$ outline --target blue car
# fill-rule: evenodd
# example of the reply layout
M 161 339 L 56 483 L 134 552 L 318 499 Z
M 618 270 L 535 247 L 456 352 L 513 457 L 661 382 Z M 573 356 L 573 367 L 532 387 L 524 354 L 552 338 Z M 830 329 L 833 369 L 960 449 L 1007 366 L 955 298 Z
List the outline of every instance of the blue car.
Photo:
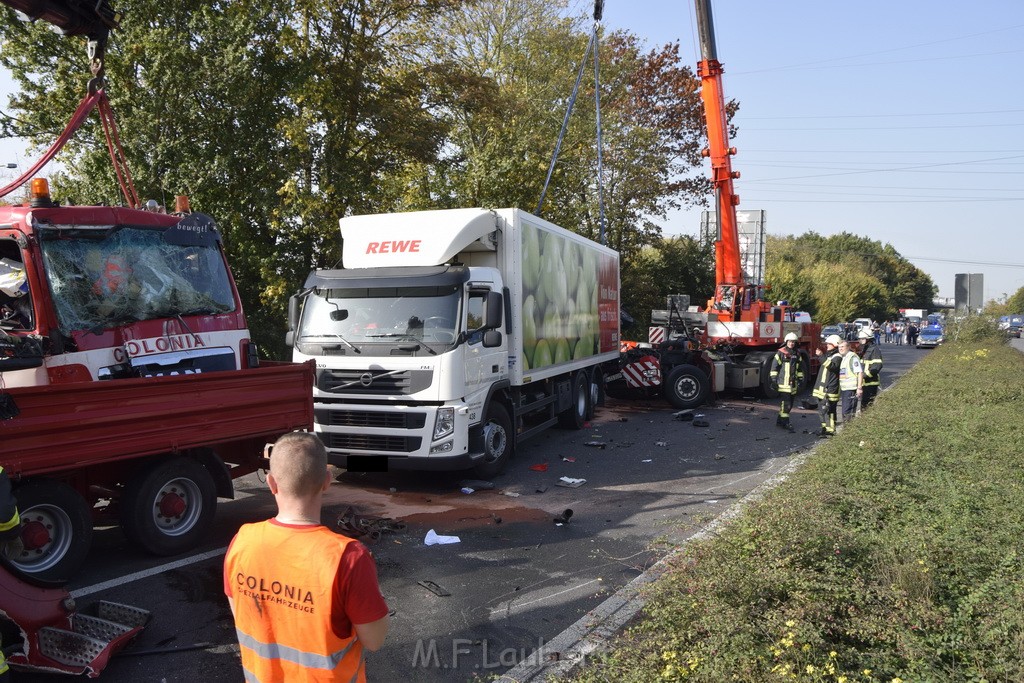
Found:
M 944 334 L 942 326 L 925 326 L 919 333 L 916 344 L 916 348 L 934 348 L 941 344 L 944 340 Z

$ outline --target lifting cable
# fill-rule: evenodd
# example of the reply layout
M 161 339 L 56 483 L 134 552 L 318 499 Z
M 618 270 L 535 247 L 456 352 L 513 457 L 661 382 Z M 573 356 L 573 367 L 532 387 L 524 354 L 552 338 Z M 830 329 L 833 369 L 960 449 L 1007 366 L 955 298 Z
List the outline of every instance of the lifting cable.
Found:
M 90 70 L 93 75 L 88 84 L 88 94 L 82 99 L 62 133 L 44 154 L 27 171 L 10 183 L 0 189 L 0 198 L 5 197 L 28 181 L 60 151 L 85 120 L 94 107 L 98 110 L 109 153 L 118 183 L 128 206 L 132 208 L 140 208 L 140 202 L 128 166 L 110 103 L 104 88 L 104 58 L 107 34 L 105 30 L 98 35 L 89 37 L 88 46 L 88 55 L 90 62 Z
M 605 214 L 603 184 L 602 138 L 600 108 L 600 90 L 598 44 L 598 32 L 602 18 L 604 0 L 595 0 L 593 29 L 576 78 L 563 120 L 562 126 L 559 134 L 535 214 L 539 216 L 567 128 L 570 116 L 575 103 L 587 60 L 593 50 L 594 58 L 595 96 L 597 144 L 599 217 L 600 221 L 600 243 L 605 245 Z

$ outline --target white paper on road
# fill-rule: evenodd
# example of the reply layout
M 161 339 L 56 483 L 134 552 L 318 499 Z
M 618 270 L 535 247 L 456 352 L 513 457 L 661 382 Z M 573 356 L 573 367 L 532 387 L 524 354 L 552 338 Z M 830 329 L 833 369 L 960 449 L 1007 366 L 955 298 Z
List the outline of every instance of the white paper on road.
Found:
M 460 538 L 457 536 L 438 535 L 432 528 L 427 533 L 424 541 L 425 545 L 451 544 L 460 542 Z

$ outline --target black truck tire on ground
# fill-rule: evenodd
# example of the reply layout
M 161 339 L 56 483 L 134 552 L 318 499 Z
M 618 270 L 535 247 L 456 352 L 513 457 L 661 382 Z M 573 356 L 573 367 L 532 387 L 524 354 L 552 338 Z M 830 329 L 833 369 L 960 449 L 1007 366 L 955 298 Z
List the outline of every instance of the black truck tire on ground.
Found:
M 93 526 L 91 511 L 85 499 L 69 485 L 55 480 L 38 480 L 24 484 L 15 490 L 22 527 L 22 537 L 26 547 L 20 555 L 10 559 L 15 568 L 32 577 L 49 582 L 67 582 L 85 562 L 91 545 Z
M 129 540 L 152 554 L 163 556 L 178 554 L 195 546 L 211 527 L 216 505 L 215 485 L 211 476 L 204 466 L 190 458 L 177 457 L 155 461 L 145 468 L 127 485 L 120 503 L 120 520 L 122 529 Z
M 558 415 L 559 426 L 565 429 L 572 429 L 577 430 L 582 429 L 590 412 L 590 381 L 585 371 L 578 371 L 571 379 L 570 403 L 569 407 Z
M 677 409 L 688 409 L 697 407 L 706 402 L 710 387 L 709 377 L 699 368 L 688 364 L 683 364 L 672 369 L 669 373 L 664 385 L 665 398 Z
M 474 471 L 477 477 L 484 479 L 489 479 L 501 473 L 510 459 L 513 451 L 514 443 L 514 437 L 511 420 L 505 407 L 500 403 L 492 401 L 488 407 L 483 428 L 483 442 L 484 458 L 474 465 Z
M 587 415 L 588 420 L 593 419 L 597 407 L 604 405 L 605 394 L 604 377 L 603 373 L 600 367 L 594 367 L 588 375 L 589 385 L 589 397 Z

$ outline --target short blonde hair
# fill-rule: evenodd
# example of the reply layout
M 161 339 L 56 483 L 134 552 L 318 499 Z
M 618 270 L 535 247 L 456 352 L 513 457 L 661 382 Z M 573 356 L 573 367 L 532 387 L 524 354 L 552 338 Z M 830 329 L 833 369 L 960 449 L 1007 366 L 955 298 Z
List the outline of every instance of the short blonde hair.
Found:
M 273 476 L 281 493 L 292 496 L 305 497 L 315 495 L 323 486 L 327 471 L 327 453 L 322 441 L 314 434 L 306 432 L 292 432 L 282 436 L 274 443 L 270 456 L 270 472 Z

